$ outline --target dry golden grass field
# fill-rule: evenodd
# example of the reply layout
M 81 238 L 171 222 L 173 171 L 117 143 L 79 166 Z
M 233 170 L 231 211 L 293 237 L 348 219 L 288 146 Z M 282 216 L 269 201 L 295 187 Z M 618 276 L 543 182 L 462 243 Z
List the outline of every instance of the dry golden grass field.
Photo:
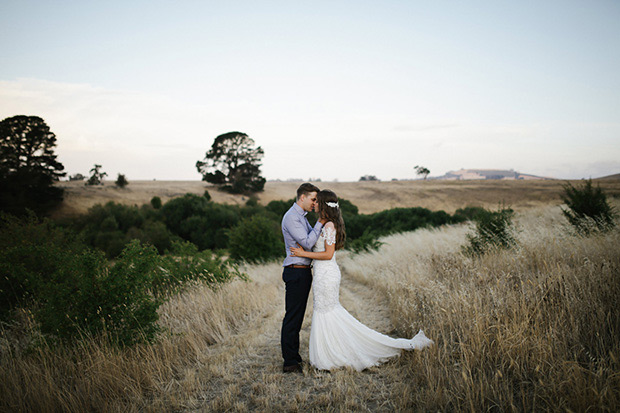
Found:
M 349 200 L 359 207 L 360 213 L 372 213 L 396 207 L 423 207 L 433 210 L 443 210 L 449 213 L 468 205 L 495 208 L 501 201 L 516 210 L 551 204 L 559 205 L 561 201 L 562 185 L 567 181 L 555 180 L 517 180 L 456 181 L 416 180 L 411 181 L 361 182 L 314 182 L 320 189 L 332 189 L 339 196 Z M 212 185 L 199 181 L 133 181 L 124 189 L 116 188 L 112 181 L 108 181 L 102 186 L 85 186 L 83 182 L 61 182 L 57 185 L 66 188 L 65 201 L 54 216 L 59 217 L 82 213 L 95 204 L 113 201 L 130 205 L 148 203 L 153 196 L 159 196 L 163 202 L 186 193 L 203 194 L 207 188 L 214 202 L 234 204 L 243 204 L 248 198 L 217 191 Z M 280 182 L 270 181 L 266 183 L 264 192 L 258 194 L 259 202 L 265 204 L 273 200 L 286 200 L 294 197 L 297 188 L 301 182 Z M 611 196 L 620 197 L 620 179 L 596 181 Z M 578 184 L 579 180 L 571 183 Z
M 0 409 L 4 411 L 70 412 L 255 411 L 620 411 L 620 229 L 587 237 L 577 236 L 567 225 L 559 207 L 560 182 L 533 182 L 459 183 L 411 182 L 357 184 L 323 183 L 361 207 L 362 212 L 374 212 L 386 198 L 395 203 L 384 207 L 420 205 L 450 211 L 468 204 L 495 206 L 502 199 L 489 194 L 511 196 L 503 201 L 517 208 L 515 236 L 519 246 L 510 250 L 493 251 L 478 259 L 460 254 L 471 225 L 464 224 L 389 236 L 378 251 L 360 254 L 337 253 L 343 276 L 340 302 L 363 323 L 391 336 L 410 337 L 421 328 L 437 345 L 421 351 L 406 352 L 383 365 L 360 372 L 345 369 L 322 373 L 306 365 L 303 376 L 281 374 L 279 332 L 284 310 L 284 286 L 279 262 L 243 266 L 251 281 L 235 281 L 216 290 L 198 286 L 160 307 L 161 324 L 169 331 L 157 343 L 119 351 L 93 339 L 76 347 L 38 348 L 26 352 L 24 346 L 32 332 L 27 313 L 21 323 L 0 328 Z M 261 201 L 291 198 L 297 183 L 269 183 Z M 302 357 L 307 359 L 312 297 L 301 334 Z M 618 183 L 606 184 L 607 193 L 618 193 Z M 152 189 L 141 196 L 165 195 Z M 378 200 L 362 202 L 374 193 Z M 117 191 L 105 186 L 100 193 Z M 428 204 L 413 202 L 426 197 Z M 194 184 L 198 194 L 203 185 Z M 178 194 L 188 192 L 185 185 Z M 618 210 L 620 202 L 611 200 Z

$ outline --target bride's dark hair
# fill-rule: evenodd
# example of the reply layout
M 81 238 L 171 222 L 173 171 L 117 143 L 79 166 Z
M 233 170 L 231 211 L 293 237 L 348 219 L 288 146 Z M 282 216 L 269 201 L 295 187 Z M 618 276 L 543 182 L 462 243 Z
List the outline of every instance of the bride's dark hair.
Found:
M 345 243 L 346 237 L 345 225 L 342 216 L 340 208 L 327 205 L 327 203 L 337 203 L 338 199 L 335 193 L 329 190 L 322 190 L 317 193 L 318 213 L 320 218 L 324 218 L 334 223 L 336 231 L 336 250 L 342 249 Z

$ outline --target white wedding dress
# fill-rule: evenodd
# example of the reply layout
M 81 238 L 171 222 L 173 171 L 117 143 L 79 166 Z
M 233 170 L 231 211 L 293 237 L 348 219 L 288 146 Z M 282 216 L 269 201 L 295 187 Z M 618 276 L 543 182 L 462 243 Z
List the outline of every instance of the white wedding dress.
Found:
M 331 260 L 313 260 L 314 271 L 312 285 L 314 306 L 311 326 L 309 346 L 309 357 L 311 365 L 318 369 L 327 370 L 339 367 L 349 366 L 359 371 L 380 364 L 389 358 L 400 354 L 401 349 L 411 350 L 424 348 L 434 343 L 427 338 L 422 330 L 411 339 L 392 338 L 371 329 L 361 323 L 350 314 L 339 302 L 339 291 L 341 276 L 335 253 Z M 317 252 L 325 251 L 325 244 L 333 245 L 335 241 L 336 230 L 332 227 L 328 228 L 324 227 L 312 251 Z

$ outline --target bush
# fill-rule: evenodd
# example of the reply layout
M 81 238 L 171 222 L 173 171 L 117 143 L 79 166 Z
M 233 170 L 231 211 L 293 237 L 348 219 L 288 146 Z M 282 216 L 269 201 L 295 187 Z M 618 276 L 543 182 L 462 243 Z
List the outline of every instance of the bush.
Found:
M 352 241 L 364 235 L 371 235 L 376 238 L 399 232 L 412 231 L 420 228 L 432 226 L 437 226 L 453 222 L 451 216 L 443 211 L 434 212 L 424 208 L 417 207 L 413 208 L 395 208 L 368 215 L 344 215 L 347 233 L 347 238 Z
M 123 188 L 129 184 L 129 183 L 126 178 L 125 175 L 119 173 L 115 182 L 115 185 L 120 188 Z
M 140 229 L 144 221 L 138 208 L 134 206 L 127 206 L 109 202 L 104 205 L 97 204 L 89 209 L 87 213 L 81 216 L 71 224 L 72 228 L 78 232 L 85 243 L 90 246 L 104 251 L 109 258 L 116 257 L 130 240 L 126 233 L 133 227 Z
M 598 185 L 595 189 L 592 184 L 592 179 L 587 179 L 582 187 L 574 187 L 569 183 L 563 186 L 564 192 L 562 199 L 569 209 L 562 208 L 563 214 L 574 227 L 582 234 L 588 234 L 594 230 L 604 231 L 613 228 L 615 225 L 614 219 L 615 213 L 613 209 L 607 201 L 606 195 Z
M 51 333 L 65 340 L 74 339 L 85 333 L 92 335 L 104 333 L 111 342 L 122 345 L 130 345 L 143 341 L 152 341 L 159 329 L 156 323 L 158 319 L 157 308 L 161 305 L 162 301 L 154 297 L 150 292 L 158 261 L 158 254 L 153 246 L 143 245 L 137 239 L 128 244 L 116 261 L 115 266 L 110 266 L 102 253 L 86 249 L 82 254 L 67 260 L 37 291 L 37 304 L 35 314 L 44 333 Z
M 68 225 L 78 232 L 86 244 L 104 251 L 109 258 L 113 258 L 119 255 L 127 243 L 134 239 L 138 239 L 145 243 L 149 243 L 155 246 L 160 254 L 171 246 L 171 242 L 177 238 L 165 227 L 160 211 L 145 205 L 141 208 L 108 202 L 104 205 L 96 205 L 78 219 Z
M 162 208 L 162 213 L 165 218 L 166 226 L 174 233 L 186 239 L 184 232 L 180 229 L 183 222 L 190 217 L 203 215 L 208 207 L 208 201 L 203 197 L 193 194 L 188 193 L 182 197 L 172 199 L 165 203 Z
M 160 304 L 149 292 L 158 262 L 158 256 L 153 247 L 141 245 L 137 240 L 124 250 L 114 266 L 110 266 L 102 253 L 86 247 L 67 231 L 57 227 L 47 220 L 39 221 L 32 216 L 21 219 L 5 215 L 0 218 L 0 294 L 3 318 L 9 318 L 13 309 L 19 307 L 30 308 L 41 331 L 67 341 L 78 338 L 83 334 L 93 335 L 103 333 L 113 342 L 125 345 L 154 338 L 157 328 L 157 309 Z
M 236 266 L 224 260 L 222 256 L 208 251 L 199 251 L 195 244 L 185 241 L 175 241 L 166 255 L 161 257 L 158 271 L 153 281 L 153 290 L 157 295 L 166 296 L 181 290 L 189 283 L 193 281 L 205 283 L 214 288 L 237 277 L 247 280 L 247 276 L 239 272 Z
M 226 248 L 228 241 L 227 230 L 235 226 L 240 221 L 240 207 L 213 203 L 208 201 L 203 197 L 192 194 L 187 194 L 183 197 L 171 199 L 161 209 L 167 228 L 174 234 L 197 245 L 199 249 L 211 249 Z
M 366 252 L 372 250 L 378 250 L 384 243 L 378 240 L 376 236 L 372 235 L 373 234 L 369 231 L 361 236 L 351 241 L 347 241 L 347 249 L 355 253 Z
M 56 226 L 49 220 L 40 221 L 32 214 L 22 219 L 7 215 L 0 216 L 0 317 L 9 320 L 17 307 L 29 309 L 42 332 L 65 341 L 77 340 L 83 335 L 103 335 L 113 343 L 124 345 L 153 340 L 159 330 L 157 310 L 163 299 L 179 291 L 191 281 L 206 283 L 213 287 L 237 277 L 248 279 L 235 266 L 225 262 L 223 258 L 208 251 L 200 252 L 190 242 L 173 242 L 168 255 L 161 257 L 153 246 L 143 244 L 138 240 L 131 241 L 122 251 L 112 266 L 102 252 L 86 247 L 71 232 Z
M 467 237 L 469 244 L 463 247 L 463 253 L 471 256 L 480 255 L 485 253 L 492 248 L 508 248 L 513 246 L 517 243 L 512 234 L 513 226 L 512 219 L 514 215 L 514 211 L 509 208 L 500 208 L 496 211 L 492 211 L 484 210 L 484 213 L 478 213 L 475 217 L 476 226 L 474 234 L 468 234 Z
M 69 237 L 69 233 L 53 225 L 52 221 L 48 220 L 39 221 L 31 211 L 27 216 L 20 218 L 4 213 L 0 214 L 0 315 L 6 319 L 10 310 L 18 306 L 27 306 L 33 301 L 36 288 L 42 278 L 54 273 L 61 264 L 63 257 L 80 254 L 84 248 Z
M 456 223 L 474 220 L 479 216 L 488 212 L 484 208 L 475 206 L 468 206 L 464 208 L 460 208 L 456 210 L 453 216 L 453 222 Z
M 156 196 L 154 196 L 151 200 L 150 202 L 151 206 L 155 209 L 160 209 L 162 206 L 162 202 L 160 197 Z
M 295 202 L 295 198 L 286 201 L 280 200 L 275 200 L 268 203 L 266 207 L 267 210 L 275 214 L 281 220 L 286 212 L 287 212 Z
M 269 260 L 275 258 L 280 258 L 284 256 L 284 245 L 279 224 L 269 219 L 262 215 L 257 215 L 243 220 L 229 232 L 229 249 L 231 258 L 253 262 L 257 262 Z
M 358 215 L 359 210 L 357 206 L 356 206 L 351 202 L 343 198 L 339 198 L 338 202 L 343 218 L 350 216 Z

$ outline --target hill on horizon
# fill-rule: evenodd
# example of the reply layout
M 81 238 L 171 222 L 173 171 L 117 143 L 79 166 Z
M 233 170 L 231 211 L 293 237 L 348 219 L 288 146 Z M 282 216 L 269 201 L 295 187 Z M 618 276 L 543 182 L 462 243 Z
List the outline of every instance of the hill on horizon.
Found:
M 461 169 L 457 171 L 450 171 L 442 176 L 436 177 L 429 177 L 429 179 L 444 180 L 555 180 L 556 178 L 536 176 L 536 175 L 521 173 L 512 169 L 508 170 L 494 169 Z
M 595 178 L 593 179 L 600 180 L 620 180 L 620 173 L 617 174 L 609 175 L 603 177 Z

